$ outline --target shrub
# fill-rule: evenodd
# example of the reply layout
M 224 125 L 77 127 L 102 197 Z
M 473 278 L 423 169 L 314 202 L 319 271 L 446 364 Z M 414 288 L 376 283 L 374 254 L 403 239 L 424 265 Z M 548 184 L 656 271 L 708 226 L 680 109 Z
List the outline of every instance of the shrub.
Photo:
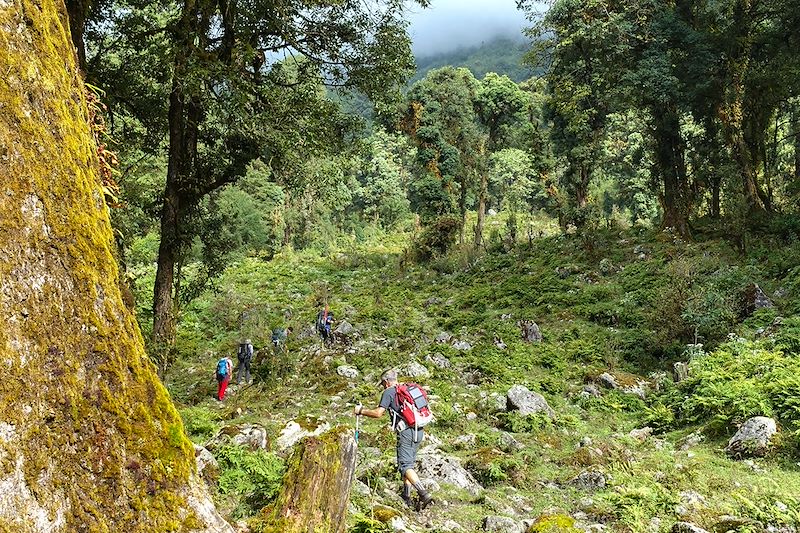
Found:
M 218 428 L 219 414 L 205 407 L 199 406 L 181 409 L 179 412 L 183 421 L 186 432 L 193 441 L 197 443 L 205 442 L 210 437 L 211 437 Z
M 232 445 L 225 445 L 214 451 L 220 467 L 219 490 L 222 495 L 233 496 L 239 498 L 239 504 L 232 513 L 235 517 L 239 518 L 252 515 L 264 507 L 277 496 L 285 470 L 285 465 L 282 459 L 271 453 L 260 450 L 252 452 L 240 446 Z
M 444 255 L 454 243 L 461 228 L 461 220 L 453 216 L 444 216 L 437 219 L 430 225 L 424 228 L 422 232 L 415 240 L 412 246 L 413 252 L 417 260 L 422 261 L 427 261 L 436 256 Z

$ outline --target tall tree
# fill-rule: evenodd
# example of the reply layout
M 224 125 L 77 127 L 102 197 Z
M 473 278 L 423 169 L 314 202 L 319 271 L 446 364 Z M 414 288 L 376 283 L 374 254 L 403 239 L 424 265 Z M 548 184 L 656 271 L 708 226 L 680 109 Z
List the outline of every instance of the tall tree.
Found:
M 479 246 L 482 240 L 488 190 L 488 156 L 501 149 L 514 147 L 514 141 L 519 138 L 513 134 L 518 130 L 524 128 L 524 122 L 528 119 L 529 99 L 527 94 L 514 82 L 506 76 L 501 76 L 495 73 L 488 73 L 481 81 L 475 100 L 475 106 L 479 120 L 485 128 L 487 136 L 483 155 L 485 161 L 479 166 L 480 181 L 477 220 L 474 239 L 475 246 Z
M 0 509 L 0 529 L 21 532 L 125 531 L 138 532 L 195 531 L 233 532 L 214 510 L 194 472 L 194 451 L 176 411 L 147 358 L 137 323 L 122 298 L 107 207 L 104 201 L 94 142 L 87 121 L 88 111 L 67 24 L 67 14 L 62 0 L 18 0 L 0 5 L 0 26 L 15 30 L 0 32 L 0 50 L 4 74 L 0 79 L 0 151 L 4 160 L 0 173 L 5 192 L 0 198 L 0 312 L 0 357 L 25 379 L 5 379 L 0 400 L 0 483 L 4 487 Z
M 295 110 L 273 107 L 276 92 L 293 90 L 299 94 L 298 103 L 306 93 L 309 79 L 337 87 L 356 87 L 375 99 L 389 88 L 396 87 L 412 72 L 413 62 L 403 19 L 404 6 L 402 0 L 386 0 L 374 3 L 288 0 L 277 5 L 270 1 L 187 0 L 160 6 L 161 19 L 142 35 L 153 42 L 163 43 L 166 35 L 167 53 L 149 67 L 155 80 L 166 70 L 171 74 L 167 111 L 168 165 L 161 215 L 161 239 L 154 295 L 153 337 L 157 346 L 171 347 L 175 332 L 175 267 L 192 234 L 186 222 L 203 197 L 212 191 L 241 177 L 249 162 L 265 153 L 274 164 L 281 148 L 290 145 L 292 151 L 311 150 L 322 140 L 303 135 L 299 144 L 289 145 L 283 133 L 306 134 Z M 139 17 L 153 9 L 147 4 L 134 5 L 127 19 Z M 303 60 L 273 64 L 278 55 L 296 55 Z M 285 73 L 285 65 L 291 65 L 292 73 Z
M 473 188 L 474 178 L 485 147 L 486 137 L 479 124 L 474 107 L 479 84 L 470 71 L 464 68 L 445 67 L 431 71 L 411 88 L 408 95 L 409 104 L 403 126 L 419 146 L 418 158 L 426 173 L 421 179 L 433 179 L 438 186 L 449 193 L 453 183 L 457 183 L 457 204 L 461 222 L 462 241 L 468 203 L 468 197 Z M 447 212 L 443 211 L 430 213 L 432 219 Z M 429 199 L 425 198 L 419 203 L 429 203 Z M 442 202 L 441 207 L 446 210 L 446 203 Z

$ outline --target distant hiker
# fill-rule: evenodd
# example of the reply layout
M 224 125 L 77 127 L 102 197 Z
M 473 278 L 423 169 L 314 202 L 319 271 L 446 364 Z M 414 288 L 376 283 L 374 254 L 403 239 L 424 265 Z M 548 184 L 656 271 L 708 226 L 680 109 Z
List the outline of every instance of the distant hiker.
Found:
M 273 329 L 271 338 L 273 346 L 275 351 L 282 351 L 285 347 L 285 345 L 289 335 L 292 331 L 292 327 L 288 327 L 284 328 L 277 328 Z
M 238 365 L 236 384 L 240 384 L 243 370 L 245 374 L 245 383 L 251 383 L 251 376 L 250 372 L 253 353 L 253 346 L 250 339 L 246 339 L 244 342 L 240 343 L 237 353 Z
M 324 342 L 329 343 L 332 339 L 332 327 L 334 319 L 333 314 L 326 305 L 324 309 L 320 310 L 317 317 L 316 328 L 318 333 Z
M 431 420 L 432 416 L 427 405 L 427 393 L 414 383 L 399 384 L 397 372 L 389 369 L 382 375 L 380 384 L 384 389 L 378 406 L 373 409 L 365 409 L 360 405 L 355 407 L 354 412 L 357 416 L 361 415 L 379 419 L 388 410 L 391 420 L 392 429 L 397 432 L 396 454 L 399 473 L 404 482 L 402 497 L 407 506 L 412 507 L 411 488 L 417 489 L 419 497 L 417 508 L 418 512 L 424 509 L 434 500 L 429 492 L 424 489 L 414 468 L 418 449 L 424 438 L 423 426 Z M 410 408 L 414 410 L 419 419 L 415 425 L 413 415 L 407 412 Z M 416 407 L 411 408 L 409 401 L 421 406 L 424 413 L 420 413 Z M 414 401 L 414 397 L 419 398 L 419 402 Z M 412 420 L 411 426 L 406 420 Z
M 224 400 L 225 393 L 233 372 L 233 361 L 228 357 L 222 357 L 217 363 L 215 374 L 216 379 L 218 383 L 218 388 L 217 399 L 220 401 Z

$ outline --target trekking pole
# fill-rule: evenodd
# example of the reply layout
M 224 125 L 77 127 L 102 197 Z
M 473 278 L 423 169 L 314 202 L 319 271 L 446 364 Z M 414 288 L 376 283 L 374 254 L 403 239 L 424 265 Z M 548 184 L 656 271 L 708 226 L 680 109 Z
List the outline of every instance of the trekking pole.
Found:
M 355 439 L 356 445 L 358 445 L 359 435 L 360 423 L 360 419 L 361 415 L 359 413 L 358 415 L 356 415 L 356 420 Z M 360 403 L 358 404 L 359 408 L 359 412 L 360 413 L 363 408 L 362 404 Z

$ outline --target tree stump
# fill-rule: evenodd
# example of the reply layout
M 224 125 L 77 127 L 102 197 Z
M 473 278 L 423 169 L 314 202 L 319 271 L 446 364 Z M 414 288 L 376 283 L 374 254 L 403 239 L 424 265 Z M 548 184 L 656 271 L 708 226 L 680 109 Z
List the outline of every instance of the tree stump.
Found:
M 356 443 L 349 428 L 339 427 L 318 437 L 306 438 L 292 456 L 281 493 L 273 504 L 262 510 L 260 518 L 256 522 L 254 530 L 266 533 L 344 533 L 350 493 L 356 465 Z

